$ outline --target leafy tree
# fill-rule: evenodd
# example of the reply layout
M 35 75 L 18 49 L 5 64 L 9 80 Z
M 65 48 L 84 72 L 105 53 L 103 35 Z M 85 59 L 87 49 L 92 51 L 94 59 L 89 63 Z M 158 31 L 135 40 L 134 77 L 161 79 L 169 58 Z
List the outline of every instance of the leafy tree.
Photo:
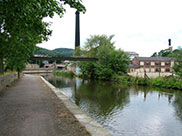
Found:
M 172 56 L 175 60 L 175 64 L 173 68 L 177 76 L 178 75 L 182 80 L 182 50 L 178 50 L 178 51 L 173 52 Z
M 48 17 L 53 17 L 56 12 L 61 18 L 65 12 L 64 5 L 67 4 L 71 7 L 83 12 L 85 12 L 85 7 L 81 4 L 81 0 L 60 0 L 60 3 L 56 0 L 0 0 L 0 56 L 0 73 L 3 73 L 4 68 L 3 64 L 6 63 L 7 67 L 11 67 L 11 69 L 17 69 L 15 68 L 21 69 L 25 63 L 33 53 L 36 44 L 48 39 L 52 31 L 48 29 L 50 24 L 43 21 L 43 18 Z
M 85 78 L 91 78 L 105 80 L 109 80 L 118 75 L 126 73 L 128 68 L 129 62 L 129 56 L 125 54 L 122 50 L 116 50 L 114 47 L 114 42 L 112 42 L 113 35 L 109 36 L 103 35 L 93 35 L 95 36 L 91 36 L 91 38 L 87 39 L 86 45 L 84 49 L 82 49 L 82 53 L 81 56 L 90 57 L 95 57 L 99 59 L 99 61 L 95 62 L 82 62 L 79 64 L 81 69 L 82 76 Z
M 152 53 L 154 54 L 150 57 L 168 57 L 171 53 L 172 52 L 168 49 L 163 49 L 165 50 L 162 50 L 159 52 Z

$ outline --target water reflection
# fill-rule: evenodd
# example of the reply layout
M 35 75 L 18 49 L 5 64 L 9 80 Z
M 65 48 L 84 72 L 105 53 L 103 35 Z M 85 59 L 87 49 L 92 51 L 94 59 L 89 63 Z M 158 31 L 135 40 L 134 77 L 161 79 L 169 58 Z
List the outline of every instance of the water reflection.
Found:
M 103 115 L 101 116 L 106 117 L 110 114 L 112 114 L 113 109 L 117 109 L 123 107 L 128 103 L 129 103 L 129 92 L 127 87 L 121 87 L 119 88 L 115 85 L 108 84 L 107 82 L 89 81 L 85 82 L 83 81 L 81 85 L 75 89 L 73 97 L 75 100 L 76 104 L 80 106 L 81 107 L 87 107 L 87 112 L 94 114 L 98 117 L 98 116 Z M 104 89 L 103 87 L 104 85 Z
M 174 91 L 166 89 L 154 88 L 147 87 L 131 86 L 114 83 L 97 81 L 84 80 L 76 79 L 78 78 L 73 79 L 49 77 L 48 79 L 52 84 L 61 89 L 61 91 L 86 112 L 92 117 L 96 119 L 100 123 L 114 135 L 117 136 L 124 135 L 128 136 L 139 135 L 137 136 L 145 135 L 145 136 L 149 135 L 162 136 L 160 135 L 169 136 L 177 136 L 181 135 L 182 129 L 182 92 L 178 91 Z
M 177 92 L 175 96 L 175 98 L 173 102 L 173 105 L 175 109 L 175 114 L 178 119 L 182 122 L 182 93 L 181 92 Z

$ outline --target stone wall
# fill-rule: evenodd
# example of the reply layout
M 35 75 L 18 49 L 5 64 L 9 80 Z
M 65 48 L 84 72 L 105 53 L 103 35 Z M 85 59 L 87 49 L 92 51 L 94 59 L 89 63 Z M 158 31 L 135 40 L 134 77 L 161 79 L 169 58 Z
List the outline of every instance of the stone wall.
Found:
M 8 85 L 12 83 L 14 80 L 18 79 L 18 74 L 16 73 L 10 73 L 12 74 L 8 74 L 1 76 L 0 77 L 0 91 Z
M 159 72 L 161 73 L 157 72 L 146 72 L 146 75 L 150 78 L 152 78 L 163 77 L 172 75 L 172 73 L 168 72 Z M 145 75 L 145 73 L 143 72 L 131 72 L 127 74 L 134 77 L 144 77 Z

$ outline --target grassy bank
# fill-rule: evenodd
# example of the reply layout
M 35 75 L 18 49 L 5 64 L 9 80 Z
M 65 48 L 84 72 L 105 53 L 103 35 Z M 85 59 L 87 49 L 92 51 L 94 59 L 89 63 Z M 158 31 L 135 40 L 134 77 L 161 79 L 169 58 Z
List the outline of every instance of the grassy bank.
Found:
M 176 77 L 171 76 L 169 77 L 164 77 L 152 78 L 148 79 L 150 78 L 144 78 L 128 76 L 120 76 L 115 79 L 115 81 L 116 81 L 129 84 L 141 85 L 150 86 L 160 87 L 165 88 L 174 89 L 178 89 L 182 90 L 182 80 Z M 54 70 L 53 73 L 54 76 L 61 76 L 65 77 L 74 78 L 76 75 L 72 72 L 68 72 L 58 71 Z
M 69 71 L 70 72 L 66 72 L 54 70 L 53 73 L 54 76 L 60 76 L 72 78 L 76 76 L 73 72 Z
M 16 71 L 10 71 L 3 73 L 4 74 L 0 73 L 0 76 L 8 75 L 9 74 L 16 73 Z
M 133 84 L 142 85 L 153 86 L 166 88 L 177 89 L 182 89 L 182 80 L 176 77 L 162 77 L 154 78 L 150 79 L 146 78 L 133 77 L 129 76 L 120 76 L 117 80 L 117 81 L 122 82 Z

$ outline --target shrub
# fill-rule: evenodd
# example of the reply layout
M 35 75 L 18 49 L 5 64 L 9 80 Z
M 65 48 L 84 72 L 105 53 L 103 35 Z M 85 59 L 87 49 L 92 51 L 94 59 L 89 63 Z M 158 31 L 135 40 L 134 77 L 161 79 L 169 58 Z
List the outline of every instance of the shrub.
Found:
M 66 72 L 58 71 L 54 70 L 53 73 L 54 76 L 59 76 L 68 77 L 72 78 L 76 76 L 75 75 L 72 71 Z

